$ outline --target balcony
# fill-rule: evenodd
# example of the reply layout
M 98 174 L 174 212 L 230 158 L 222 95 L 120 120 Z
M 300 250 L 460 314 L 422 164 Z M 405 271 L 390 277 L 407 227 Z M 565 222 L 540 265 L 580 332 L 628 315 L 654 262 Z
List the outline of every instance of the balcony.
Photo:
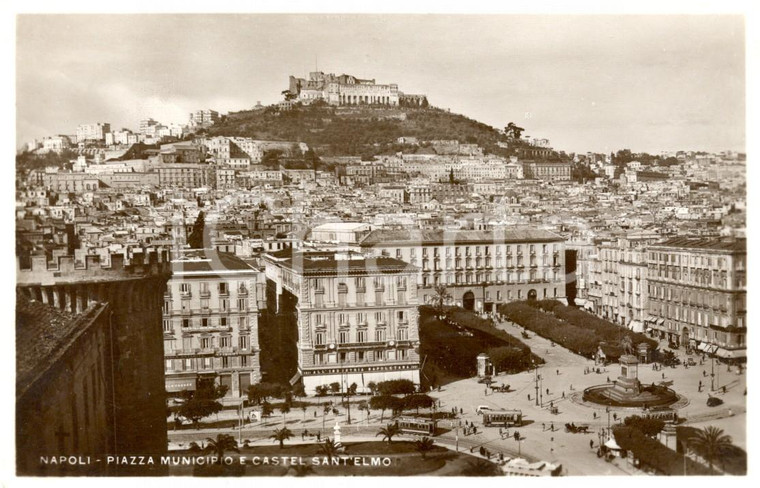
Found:
M 189 299 L 192 297 L 192 293 L 190 291 L 182 292 L 181 290 L 180 295 L 180 297 L 183 299 Z
M 209 290 L 201 290 L 200 293 L 199 292 L 201 298 L 210 298 L 210 294 L 211 295 Z
M 229 295 L 229 290 L 227 289 L 223 290 L 219 290 L 219 296 L 222 297 L 228 297 Z
M 238 291 L 238 296 L 243 297 L 248 296 L 248 290 L 245 288 L 240 288 Z
M 210 315 L 212 312 L 213 311 L 209 308 L 204 308 L 200 309 L 200 314 L 203 315 Z

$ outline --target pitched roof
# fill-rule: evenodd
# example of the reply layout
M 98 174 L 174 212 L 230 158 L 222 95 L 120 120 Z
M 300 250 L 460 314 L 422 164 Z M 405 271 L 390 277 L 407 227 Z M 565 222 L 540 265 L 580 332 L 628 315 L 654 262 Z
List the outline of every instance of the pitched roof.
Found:
M 233 254 L 218 251 L 210 249 L 201 249 L 184 252 L 179 258 L 172 260 L 172 274 L 207 272 L 229 273 L 232 272 L 255 272 L 257 270 L 247 263 Z
M 275 252 L 267 255 L 269 261 L 304 275 L 353 275 L 357 276 L 380 273 L 386 274 L 407 273 L 416 273 L 418 268 L 403 261 L 388 257 L 366 257 L 347 259 L 340 258 L 339 253 L 331 252 L 294 252 L 290 249 Z
M 16 397 L 23 395 L 39 376 L 57 361 L 87 328 L 94 317 L 107 307 L 107 304 L 93 304 L 81 314 L 74 314 L 30 299 L 22 293 L 18 293 L 16 303 Z

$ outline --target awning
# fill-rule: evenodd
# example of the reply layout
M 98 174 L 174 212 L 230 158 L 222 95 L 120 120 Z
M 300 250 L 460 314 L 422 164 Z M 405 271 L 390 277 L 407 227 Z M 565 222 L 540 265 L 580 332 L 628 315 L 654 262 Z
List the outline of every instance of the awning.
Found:
M 290 385 L 293 386 L 301 379 L 301 374 L 300 372 L 296 372 L 296 373 L 290 380 Z
M 644 327 L 642 322 L 636 320 L 632 320 L 628 325 L 628 327 L 631 331 L 635 332 L 640 333 L 644 331 Z
M 709 344 L 705 350 L 708 354 L 713 354 L 717 351 L 718 347 L 717 345 Z
M 704 351 L 706 349 L 707 345 L 708 344 L 703 342 L 698 345 L 697 348 L 700 351 Z
M 729 359 L 746 358 L 746 349 L 730 350 L 722 348 L 718 348 L 715 353 L 719 357 Z
M 613 436 L 604 444 L 608 449 L 615 450 L 620 450 L 621 448 L 616 442 Z
M 657 317 L 651 315 L 647 317 L 646 321 L 649 322 L 656 322 L 657 318 Z
M 663 325 L 664 323 L 664 318 L 659 318 L 657 321 L 657 322 L 659 325 Z
M 165 385 L 166 391 L 171 393 L 184 391 L 182 390 L 195 391 L 196 389 L 197 376 L 194 373 L 192 377 L 184 376 L 186 377 L 167 377 L 165 380 Z

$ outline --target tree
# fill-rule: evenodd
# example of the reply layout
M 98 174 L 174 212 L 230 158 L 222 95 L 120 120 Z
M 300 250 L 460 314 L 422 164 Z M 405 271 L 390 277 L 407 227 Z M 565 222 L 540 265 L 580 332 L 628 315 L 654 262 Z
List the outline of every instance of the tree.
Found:
M 475 461 L 469 461 L 467 467 L 462 470 L 461 474 L 465 476 L 495 476 L 495 465 L 492 463 L 482 459 L 478 459 Z
M 199 421 L 204 418 L 216 413 L 222 410 L 223 406 L 218 400 L 224 396 L 229 388 L 225 385 L 216 385 L 213 379 L 205 381 L 199 381 L 196 391 L 192 393 L 185 391 L 181 395 L 187 399 L 179 408 L 178 413 L 181 416 L 191 420 L 198 429 L 199 427 Z
M 378 386 L 377 388 L 377 383 L 373 381 L 370 381 L 367 385 L 368 389 L 369 388 L 372 395 L 375 395 L 377 392 Z
M 323 455 L 327 457 L 329 462 L 331 463 L 333 457 L 337 455 L 339 450 L 337 445 L 335 444 L 334 440 L 328 437 L 324 442 L 320 444 L 320 451 Z
M 732 448 L 733 446 L 731 437 L 724 434 L 723 430 L 713 426 L 708 426 L 699 431 L 692 437 L 688 441 L 688 446 L 694 449 L 695 452 L 708 462 L 711 474 L 714 472 L 713 464 L 716 460 L 720 459 L 724 452 Z
M 191 249 L 202 249 L 204 246 L 204 241 L 203 237 L 205 225 L 205 215 L 203 211 L 200 211 L 193 226 L 193 228 L 187 242 Z
M 285 441 L 293 437 L 293 433 L 287 427 L 283 427 L 275 430 L 273 434 L 269 436 L 276 442 L 279 442 L 279 448 L 283 449 Z
M 400 430 L 397 423 L 389 423 L 384 427 L 380 429 L 376 436 L 383 436 L 382 440 L 388 440 L 389 444 L 392 443 L 392 438 L 400 433 Z
M 401 394 L 406 395 L 415 393 L 415 388 L 414 384 L 411 380 L 403 379 L 398 379 L 396 380 L 391 380 L 380 382 L 378 385 L 379 392 L 383 395 L 388 395 Z
M 647 436 L 654 437 L 664 428 L 664 421 L 658 419 L 644 418 L 636 415 L 625 417 L 624 424 L 627 426 L 637 429 Z
M 270 416 L 273 411 L 272 405 L 265 401 L 262 404 L 261 413 L 262 417 Z
M 526 129 L 518 126 L 510 121 L 505 129 L 505 134 L 509 137 L 513 139 L 519 140 L 523 131 Z
M 239 453 L 238 445 L 233 436 L 226 434 L 218 434 L 216 439 L 209 438 L 205 439 L 207 443 L 204 451 L 212 453 L 219 459 L 217 461 L 220 465 L 225 452 L 232 451 Z
M 440 285 L 435 285 L 434 290 L 433 300 L 436 306 L 439 318 L 443 316 L 444 306 L 448 301 L 452 299 L 452 295 L 448 291 L 445 285 L 439 284 Z
M 380 396 L 374 396 L 370 398 L 370 402 L 369 404 L 371 409 L 377 410 L 381 410 L 381 423 L 383 420 L 385 410 L 389 408 L 388 396 L 384 395 Z
M 284 390 L 283 386 L 277 383 L 270 383 L 265 382 L 261 383 L 257 383 L 249 386 L 247 393 L 249 401 L 250 401 L 257 405 L 264 401 L 268 400 L 270 398 L 282 398 L 284 394 Z
M 331 393 L 336 394 L 340 392 L 340 383 L 338 382 L 334 382 L 330 384 L 329 387 Z
M 425 459 L 427 453 L 433 450 L 435 447 L 434 440 L 426 436 L 421 439 L 416 441 L 415 442 L 415 450 L 420 453 L 423 459 Z
M 281 93 L 286 101 L 291 101 L 297 98 L 297 95 L 289 90 L 283 90 Z
M 425 394 L 414 394 L 407 396 L 403 399 L 405 409 L 416 409 L 416 413 L 419 414 L 419 408 L 431 408 L 435 401 L 433 398 Z
M 285 401 L 279 408 L 282 414 L 283 418 L 283 425 L 287 424 L 286 423 L 286 419 L 285 421 L 286 414 L 290 412 L 291 408 L 289 403 Z

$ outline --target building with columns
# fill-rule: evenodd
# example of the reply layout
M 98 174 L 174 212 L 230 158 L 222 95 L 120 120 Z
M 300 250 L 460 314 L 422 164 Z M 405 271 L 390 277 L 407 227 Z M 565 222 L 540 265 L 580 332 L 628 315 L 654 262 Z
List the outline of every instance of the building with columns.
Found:
M 418 385 L 420 364 L 416 280 L 417 268 L 397 259 L 386 257 L 366 258 L 358 253 L 346 252 L 321 252 L 305 253 L 287 250 L 265 255 L 266 275 L 277 300 L 267 302 L 284 322 L 290 320 L 296 328 L 295 375 L 290 382 L 302 381 L 307 394 L 314 394 L 318 386 L 339 383 L 343 392 L 355 383 L 359 392 L 369 392 L 369 383 L 397 379 L 409 379 Z
M 374 79 L 360 79 L 351 75 L 336 75 L 332 73 L 311 72 L 308 79 L 289 76 L 289 93 L 302 103 L 307 104 L 320 100 L 324 101 L 331 105 L 372 105 L 399 106 L 400 102 L 408 105 L 423 106 L 428 102 L 425 95 L 405 95 L 398 91 L 398 84 L 377 84 Z
M 563 238 L 551 232 L 531 227 L 517 227 L 490 231 L 448 230 L 373 230 L 361 243 L 361 251 L 376 257 L 386 256 L 410 263 L 418 269 L 417 282 L 420 303 L 430 303 L 435 298 L 435 285 L 445 285 L 454 303 L 469 310 L 491 312 L 501 303 L 531 298 L 565 300 L 565 255 Z
M 648 286 L 649 316 L 647 320 L 651 332 L 676 344 L 713 354 L 725 359 L 740 360 L 746 358 L 747 307 L 746 298 L 747 268 L 746 239 L 730 238 L 714 239 L 678 237 L 648 247 Z
M 72 434 L 75 429 L 82 433 L 89 422 L 95 422 L 96 410 L 88 411 L 87 402 L 92 403 L 92 395 L 100 395 L 97 384 L 93 387 L 89 377 L 102 361 L 91 358 L 106 340 L 112 368 L 113 391 L 109 398 L 112 442 L 101 455 L 163 455 L 167 450 L 166 411 L 163 375 L 163 356 L 161 340 L 161 301 L 170 274 L 168 249 L 153 247 L 134 247 L 119 253 L 112 252 L 98 255 L 77 252 L 74 256 L 60 252 L 26 255 L 17 257 L 17 294 L 61 311 L 73 320 L 95 313 L 98 304 L 108 304 L 106 315 L 92 316 L 93 320 L 107 320 L 108 333 L 92 328 L 92 340 L 100 344 L 85 344 L 85 355 L 75 355 L 72 361 L 85 367 L 88 371 L 72 370 L 75 380 L 81 374 L 88 379 L 89 386 L 62 382 L 57 385 L 73 403 L 61 407 L 61 412 L 70 408 L 68 416 L 52 409 L 45 421 L 48 429 L 56 428 L 62 433 L 53 445 L 41 446 L 38 455 L 78 455 L 90 448 L 81 443 L 88 433 L 79 438 Z M 160 466 L 116 467 L 118 474 L 159 474 L 164 471 Z M 27 333 L 23 320 L 17 333 L 17 341 L 23 341 Z M 88 320 L 82 319 L 82 333 L 89 335 Z M 36 402 L 41 406 L 45 399 L 37 396 Z M 29 386 L 30 382 L 22 382 L 21 387 Z M 56 450 L 54 446 L 63 446 L 64 450 Z
M 172 262 L 172 276 L 164 296 L 163 320 L 165 383 L 167 392 L 176 393 L 185 390 L 194 391 L 199 379 L 211 378 L 228 387 L 226 399 L 238 399 L 246 396 L 248 387 L 261 379 L 259 357 L 259 340 L 258 336 L 259 310 L 265 308 L 264 273 L 231 254 L 209 250 L 182 251 Z

